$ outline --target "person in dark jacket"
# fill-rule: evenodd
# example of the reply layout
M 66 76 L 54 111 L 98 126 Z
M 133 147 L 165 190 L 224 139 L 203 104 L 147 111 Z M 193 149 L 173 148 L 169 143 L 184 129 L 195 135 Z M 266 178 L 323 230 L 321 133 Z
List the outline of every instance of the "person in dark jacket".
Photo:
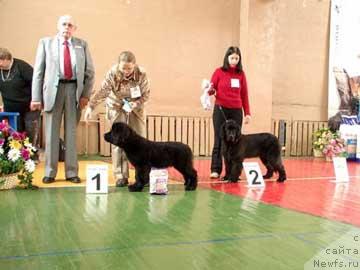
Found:
M 31 142 L 37 149 L 39 148 L 40 114 L 40 110 L 32 111 L 30 110 L 32 78 L 33 74 L 33 67 L 26 62 L 20 59 L 14 58 L 9 50 L 5 48 L 0 48 L 0 90 L 3 102 L 3 106 L 0 107 L 0 111 L 9 112 L 17 112 L 21 115 L 18 118 L 17 131 L 21 132 L 25 131 Z

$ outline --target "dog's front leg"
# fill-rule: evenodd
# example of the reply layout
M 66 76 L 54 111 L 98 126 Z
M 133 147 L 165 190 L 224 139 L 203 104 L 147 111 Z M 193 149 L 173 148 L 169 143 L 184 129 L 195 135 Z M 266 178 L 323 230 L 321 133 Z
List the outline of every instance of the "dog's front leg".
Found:
M 131 185 L 128 186 L 128 190 L 131 192 L 141 192 L 146 183 L 150 180 L 149 179 L 150 168 L 146 167 L 147 168 L 141 167 L 135 167 L 135 183 Z
M 229 179 L 231 174 L 232 162 L 228 155 L 224 155 L 225 171 L 224 181 L 230 180 Z
M 232 161 L 232 166 L 231 166 L 229 178 L 227 180 L 230 182 L 238 182 L 239 178 L 240 175 L 243 167 L 242 165 L 242 161 Z

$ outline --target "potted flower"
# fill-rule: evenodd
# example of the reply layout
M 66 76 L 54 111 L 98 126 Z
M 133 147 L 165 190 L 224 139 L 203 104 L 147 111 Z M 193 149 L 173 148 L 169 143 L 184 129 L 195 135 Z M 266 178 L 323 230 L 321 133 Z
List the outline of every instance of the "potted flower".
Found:
M 342 139 L 336 134 L 333 138 L 329 140 L 328 144 L 324 147 L 323 152 L 327 161 L 331 161 L 333 157 L 339 156 L 343 156 L 345 157 L 347 156 L 347 152 L 346 152 L 344 140 Z
M 32 185 L 33 173 L 35 169 L 35 163 L 33 159 L 36 150 L 29 141 L 29 138 L 25 136 L 25 133 L 16 132 L 6 123 L 0 122 L 0 189 L 7 189 L 15 187 L 19 181 L 20 187 L 27 188 L 32 188 L 36 187 Z
M 343 138 L 341 139 L 338 132 L 333 132 L 328 128 L 322 128 L 313 133 L 314 134 L 313 149 L 315 158 L 316 157 L 321 157 L 325 156 L 326 158 L 331 160 L 332 157 L 337 156 L 344 156 L 346 155 L 346 151 Z
M 328 143 L 331 138 L 333 138 L 333 134 L 329 128 L 321 128 L 313 133 L 313 139 L 314 137 L 313 144 L 313 149 L 314 157 L 324 157 L 323 149 Z

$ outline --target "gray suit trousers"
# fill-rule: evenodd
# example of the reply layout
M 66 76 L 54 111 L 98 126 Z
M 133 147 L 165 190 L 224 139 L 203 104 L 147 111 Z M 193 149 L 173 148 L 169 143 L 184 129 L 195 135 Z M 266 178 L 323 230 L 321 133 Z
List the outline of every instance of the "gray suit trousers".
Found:
M 78 176 L 78 166 L 76 140 L 76 131 L 78 119 L 80 112 L 76 105 L 76 90 L 77 86 L 76 83 L 59 83 L 59 89 L 58 89 L 53 109 L 49 112 L 44 112 L 46 137 L 45 154 L 45 176 L 57 178 L 56 177 L 58 167 L 59 149 L 59 140 L 62 118 L 64 115 L 64 132 L 65 136 L 64 138 L 66 150 L 65 153 L 65 177 L 68 178 Z

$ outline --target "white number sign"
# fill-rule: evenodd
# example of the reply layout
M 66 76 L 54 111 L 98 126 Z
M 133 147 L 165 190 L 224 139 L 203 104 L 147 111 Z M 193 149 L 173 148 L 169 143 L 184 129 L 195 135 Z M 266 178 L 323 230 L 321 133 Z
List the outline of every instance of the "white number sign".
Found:
M 86 183 L 86 193 L 108 193 L 108 165 L 87 165 L 87 171 L 86 169 L 87 174 Z
M 246 176 L 248 184 L 248 187 L 265 187 L 265 183 L 263 177 L 258 163 L 256 162 L 243 162 L 243 166 Z

